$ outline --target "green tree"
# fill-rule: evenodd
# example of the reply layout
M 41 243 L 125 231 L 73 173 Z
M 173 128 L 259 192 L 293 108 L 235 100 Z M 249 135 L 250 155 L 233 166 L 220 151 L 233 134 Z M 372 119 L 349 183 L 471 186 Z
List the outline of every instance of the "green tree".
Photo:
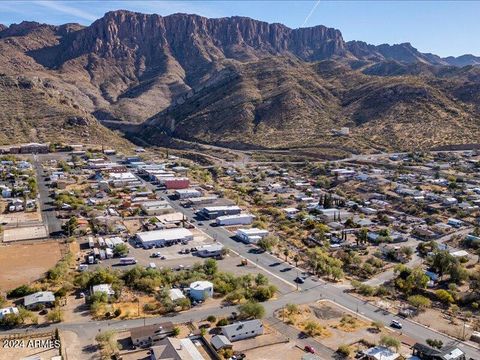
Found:
M 278 238 L 272 235 L 269 235 L 259 240 L 257 244 L 259 247 L 265 251 L 271 251 L 273 247 L 275 247 L 278 243 Z
M 306 333 L 310 336 L 315 336 L 320 334 L 322 329 L 321 325 L 318 322 L 309 320 L 311 321 L 307 321 L 304 326 L 305 333 Z
M 212 276 L 217 273 L 218 269 L 218 265 L 216 260 L 212 259 L 208 259 L 204 262 L 203 266 L 205 274 Z
M 69 218 L 69 220 L 62 225 L 62 228 L 63 232 L 69 236 L 71 236 L 78 227 L 78 221 L 77 217 L 73 216 Z
M 409 304 L 420 310 L 426 309 L 431 307 L 431 300 L 421 295 L 413 295 L 408 297 L 408 300 Z
M 239 308 L 240 313 L 240 317 L 247 319 L 253 318 L 258 319 L 260 319 L 264 317 L 265 313 L 265 308 L 260 304 L 256 302 L 250 301 L 241 305 Z
M 449 304 L 454 303 L 455 300 L 454 299 L 450 292 L 447 291 L 443 289 L 438 289 L 440 290 L 436 290 L 435 294 L 440 301 L 446 304 Z
M 392 348 L 396 350 L 397 352 L 400 347 L 400 341 L 394 337 L 385 335 L 381 337 L 379 344 L 386 347 L 391 349 Z
M 117 256 L 122 257 L 126 256 L 129 252 L 129 250 L 126 244 L 118 244 L 114 246 L 113 253 Z
M 63 314 L 62 310 L 58 307 L 53 308 L 55 309 L 50 310 L 50 311 L 47 315 L 47 320 L 50 322 L 55 323 L 63 321 Z

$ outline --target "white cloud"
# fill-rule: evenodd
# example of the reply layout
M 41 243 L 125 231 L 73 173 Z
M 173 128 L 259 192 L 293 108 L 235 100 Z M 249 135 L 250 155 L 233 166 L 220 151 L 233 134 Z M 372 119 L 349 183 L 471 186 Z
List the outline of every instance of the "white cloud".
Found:
M 35 4 L 60 12 L 67 14 L 86 20 L 93 21 L 99 17 L 97 15 L 85 11 L 57 1 L 47 0 L 42 0 L 40 1 L 36 1 Z

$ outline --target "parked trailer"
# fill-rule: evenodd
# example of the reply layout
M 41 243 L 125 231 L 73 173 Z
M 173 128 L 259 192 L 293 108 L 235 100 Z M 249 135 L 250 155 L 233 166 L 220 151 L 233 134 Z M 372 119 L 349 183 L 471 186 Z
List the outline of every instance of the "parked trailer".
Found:
M 93 249 L 95 245 L 93 237 L 89 237 L 88 240 L 90 250 L 91 249 Z
M 125 265 L 136 264 L 137 262 L 138 261 L 134 258 L 128 257 L 126 258 L 121 258 L 120 261 L 120 265 Z
M 101 249 L 100 251 L 99 249 L 99 256 L 101 260 L 105 260 L 106 258 L 106 254 L 105 250 Z
M 104 240 L 107 247 L 113 249 L 114 245 L 112 241 L 111 240 L 107 238 L 107 239 Z
M 98 248 L 94 248 L 93 251 L 94 256 L 95 258 L 99 258 L 100 256 L 100 252 Z
M 101 248 L 105 248 L 106 247 L 105 240 L 101 237 L 99 237 L 98 240 L 99 245 Z
M 112 249 L 108 248 L 106 249 L 105 250 L 107 259 L 108 258 L 113 258 L 113 253 Z

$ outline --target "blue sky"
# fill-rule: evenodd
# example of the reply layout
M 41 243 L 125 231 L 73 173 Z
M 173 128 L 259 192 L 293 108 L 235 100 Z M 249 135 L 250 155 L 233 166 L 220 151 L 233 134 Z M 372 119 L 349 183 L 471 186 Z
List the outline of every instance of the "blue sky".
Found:
M 110 10 L 123 9 L 165 15 L 178 12 L 193 13 L 209 17 L 220 17 L 237 15 L 246 16 L 269 22 L 278 22 L 294 28 L 321 24 L 339 29 L 346 40 L 362 40 L 373 44 L 410 42 L 421 51 L 435 53 L 442 56 L 470 53 L 480 56 L 480 23 L 478 19 L 480 12 L 480 2 L 472 1 L 331 1 L 324 0 L 270 1 L 191 1 L 103 0 L 99 1 L 87 0 L 37 0 L 33 1 L 13 0 L 0 0 L 0 23 L 6 24 L 17 23 L 23 20 L 31 20 L 53 24 L 76 22 L 87 25 Z

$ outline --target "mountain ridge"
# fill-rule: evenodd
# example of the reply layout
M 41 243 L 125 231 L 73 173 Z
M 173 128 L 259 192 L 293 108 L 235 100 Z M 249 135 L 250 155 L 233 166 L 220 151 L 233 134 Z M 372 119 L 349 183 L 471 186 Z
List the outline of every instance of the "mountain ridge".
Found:
M 345 41 L 340 31 L 320 25 L 310 28 L 291 29 L 281 24 L 271 24 L 244 17 L 209 19 L 198 15 L 176 14 L 165 16 L 114 10 L 86 27 L 77 24 L 51 25 L 28 22 L 12 25 L 0 32 L 0 67 L 4 74 L 44 80 L 70 100 L 73 106 L 101 121 L 133 123 L 141 124 L 136 135 L 157 144 L 163 136 L 243 147 L 283 147 L 348 142 L 350 147 L 399 148 L 427 147 L 473 140 L 478 135 L 480 70 L 475 56 L 443 58 L 433 54 L 421 53 L 409 43 L 373 45 L 360 41 Z M 350 139 L 340 139 L 331 136 L 333 130 L 340 127 L 351 127 Z

